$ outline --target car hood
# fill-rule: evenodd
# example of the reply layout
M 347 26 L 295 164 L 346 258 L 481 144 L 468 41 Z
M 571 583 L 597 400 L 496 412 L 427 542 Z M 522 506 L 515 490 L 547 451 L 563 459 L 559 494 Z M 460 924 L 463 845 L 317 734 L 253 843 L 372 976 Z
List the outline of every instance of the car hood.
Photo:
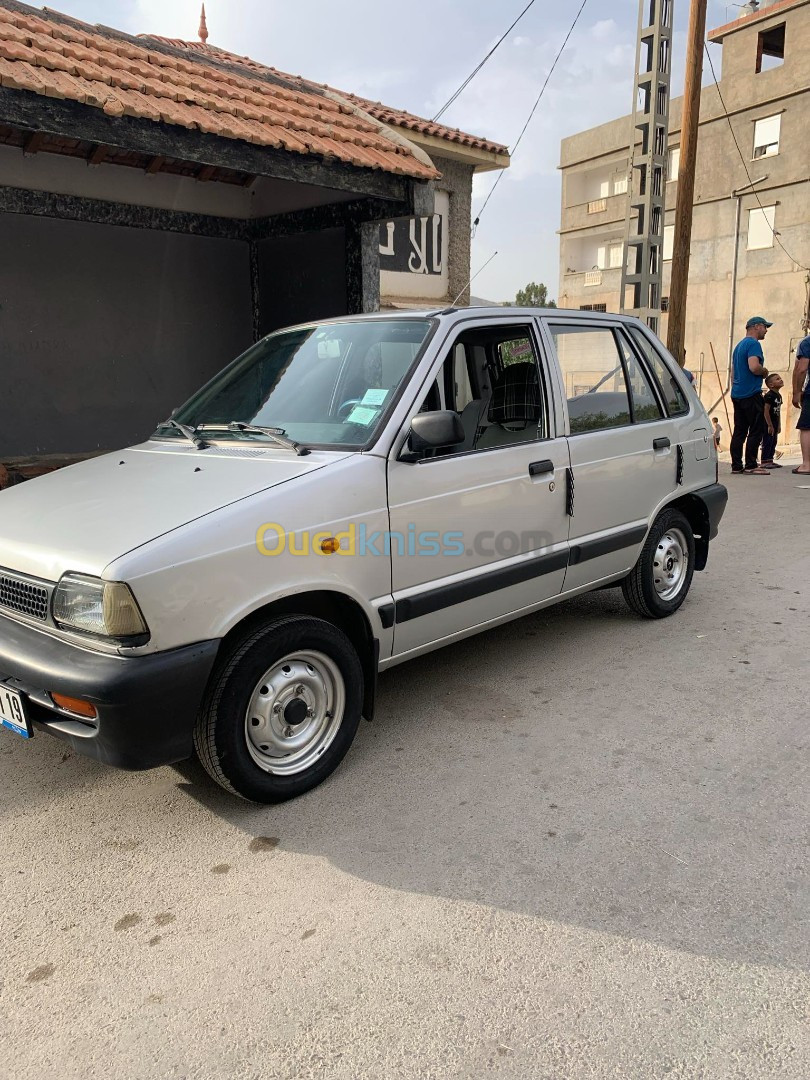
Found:
M 191 446 L 150 442 L 65 468 L 0 492 L 0 567 L 53 581 L 69 570 L 98 575 L 115 559 L 183 525 L 233 503 L 325 467 L 347 456 L 344 452 L 313 452 L 303 457 L 277 447 L 213 447 L 200 451 Z

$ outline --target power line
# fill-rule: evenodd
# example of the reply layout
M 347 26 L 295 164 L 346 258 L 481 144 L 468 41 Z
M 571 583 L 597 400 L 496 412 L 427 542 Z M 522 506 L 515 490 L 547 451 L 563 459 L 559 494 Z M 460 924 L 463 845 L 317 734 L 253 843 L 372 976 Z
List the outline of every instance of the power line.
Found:
M 523 10 L 490 50 L 483 59 L 463 82 L 440 110 L 436 114 L 432 119 L 433 123 L 439 119 L 460 95 L 492 56 L 508 35 L 533 5 L 536 0 L 531 0 Z
M 583 0 L 578 11 L 547 74 L 541 90 L 517 139 L 509 154 L 514 155 L 540 103 L 550 79 L 565 48 L 579 20 L 588 0 Z M 473 236 L 483 213 L 504 174 L 503 169 L 497 177 L 473 223 Z
M 742 151 L 731 121 L 719 84 L 707 43 L 704 43 L 704 47 L 725 118 L 728 123 L 731 134 L 744 169 L 751 189 L 763 214 L 763 218 L 771 231 L 776 241 L 791 261 L 804 270 L 810 271 L 810 267 L 805 266 L 798 260 L 794 258 L 784 245 L 777 230 L 770 223 L 759 195 L 754 186 L 754 182 L 751 176 L 746 159 Z

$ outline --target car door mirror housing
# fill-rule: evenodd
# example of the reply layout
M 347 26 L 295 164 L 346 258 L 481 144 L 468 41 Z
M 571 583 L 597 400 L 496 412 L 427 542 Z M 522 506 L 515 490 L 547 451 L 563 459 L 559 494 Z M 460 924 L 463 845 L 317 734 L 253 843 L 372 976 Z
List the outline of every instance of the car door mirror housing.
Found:
M 465 433 L 460 417 L 456 412 L 448 410 L 441 410 L 418 414 L 411 421 L 410 448 L 414 453 L 430 449 L 460 445 L 465 441 Z

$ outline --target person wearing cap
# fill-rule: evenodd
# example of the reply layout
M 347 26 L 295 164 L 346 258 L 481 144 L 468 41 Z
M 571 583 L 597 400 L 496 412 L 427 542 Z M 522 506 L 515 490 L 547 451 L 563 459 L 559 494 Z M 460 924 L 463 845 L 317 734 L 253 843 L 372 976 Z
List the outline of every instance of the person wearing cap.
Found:
M 761 316 L 753 316 L 746 324 L 746 335 L 734 348 L 732 360 L 733 376 L 731 395 L 734 411 L 734 428 L 730 445 L 732 474 L 769 475 L 769 470 L 759 467 L 757 459 L 764 431 L 764 403 L 762 393 L 763 379 L 768 375 L 761 343 L 772 324 Z

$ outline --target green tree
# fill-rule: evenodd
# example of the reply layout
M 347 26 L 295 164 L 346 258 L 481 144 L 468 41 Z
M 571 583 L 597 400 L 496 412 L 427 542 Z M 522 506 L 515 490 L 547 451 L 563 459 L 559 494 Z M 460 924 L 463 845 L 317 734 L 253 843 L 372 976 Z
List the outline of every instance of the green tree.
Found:
M 537 283 L 531 282 L 524 288 L 517 291 L 515 299 L 515 306 L 526 307 L 541 307 L 556 308 L 556 302 L 548 299 L 548 291 L 547 286 L 543 283 Z

